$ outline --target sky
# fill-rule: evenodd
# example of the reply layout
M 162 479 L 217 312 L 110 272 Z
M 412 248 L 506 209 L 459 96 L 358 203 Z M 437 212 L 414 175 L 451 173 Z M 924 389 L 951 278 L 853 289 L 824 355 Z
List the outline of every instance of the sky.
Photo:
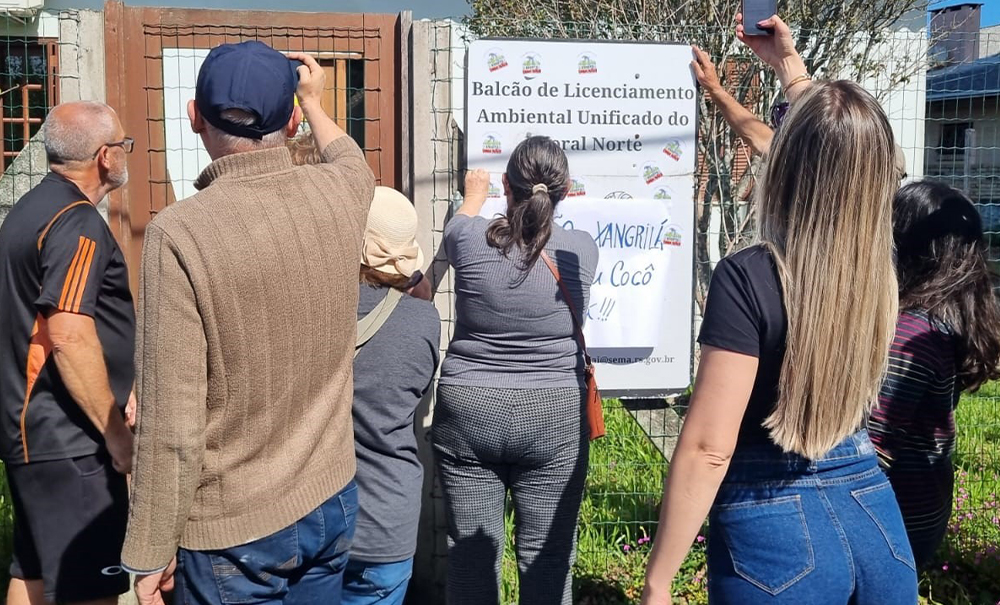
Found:
M 981 21 L 982 27 L 986 27 L 994 25 L 1000 24 L 1000 0 L 974 0 L 982 3 L 982 14 Z M 949 0 L 941 2 L 932 2 L 931 8 L 938 8 L 966 3 L 962 0 Z
M 366 10 L 372 12 L 397 12 L 405 7 L 413 11 L 414 19 L 427 18 L 458 17 L 469 12 L 468 0 L 285 0 L 277 4 L 274 0 L 125 0 L 126 4 L 136 6 L 145 5 L 187 7 L 236 8 L 253 9 L 274 9 L 278 5 L 287 10 L 313 10 L 358 12 Z M 1000 24 L 1000 0 L 974 0 L 983 3 L 982 12 L 982 27 Z M 45 5 L 51 8 L 82 7 L 98 9 L 103 6 L 105 0 L 48 0 Z M 932 8 L 961 4 L 966 0 L 945 0 L 931 3 Z
M 309 11 L 376 12 L 398 12 L 402 10 L 411 10 L 415 19 L 451 17 L 460 17 L 470 11 L 468 0 L 124 0 L 127 6 L 165 6 L 189 8 L 205 8 Z M 98 10 L 104 6 L 104 0 L 46 0 L 45 7 L 50 9 L 69 8 L 89 8 Z M 1000 2 L 1000 0 L 988 0 L 992 2 Z

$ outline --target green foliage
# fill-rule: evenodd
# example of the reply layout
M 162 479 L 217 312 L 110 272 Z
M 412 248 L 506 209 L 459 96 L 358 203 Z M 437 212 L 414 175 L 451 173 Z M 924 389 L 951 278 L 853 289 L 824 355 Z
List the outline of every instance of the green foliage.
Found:
M 923 575 L 921 589 L 930 604 L 953 605 L 994 604 L 1000 600 L 1000 493 L 1000 386 L 993 382 L 975 395 L 963 397 L 956 415 L 959 437 L 955 458 L 956 468 L 954 508 L 947 536 L 934 565 Z
M 668 466 L 633 418 L 616 402 L 608 401 L 606 411 L 608 437 L 593 444 L 588 484 L 580 515 L 578 557 L 574 570 L 575 602 L 581 605 L 624 605 L 637 603 L 642 589 L 651 543 L 650 538 L 654 538 L 663 478 Z M 934 565 L 921 575 L 921 605 L 992 605 L 1000 599 L 1000 446 L 1000 385 L 990 384 L 976 395 L 964 397 L 958 411 L 959 439 L 956 456 L 955 508 L 949 533 Z M 690 605 L 707 605 L 705 543 L 696 543 L 674 582 L 675 602 Z M 503 604 L 517 603 L 517 565 L 512 551 L 508 548 L 503 561 Z M 507 514 L 508 545 L 513 545 L 513 515 Z
M 13 518 L 14 512 L 10 494 L 7 484 L 5 468 L 0 462 L 0 510 L 0 594 L 6 595 L 6 591 L 9 580 L 9 567 L 12 556 L 13 524 Z
M 628 412 L 617 401 L 608 401 L 605 408 L 608 437 L 592 445 L 587 491 L 581 508 L 577 560 L 574 570 L 574 592 L 579 605 L 624 605 L 638 602 L 645 576 L 645 568 L 656 526 L 666 462 Z M 958 410 L 959 440 L 956 455 L 955 509 L 947 538 L 933 567 L 921 575 L 921 605 L 980 605 L 1000 602 L 1000 404 L 1000 385 L 991 384 L 975 395 L 964 397 Z M 675 602 L 690 605 L 707 605 L 704 542 L 696 543 L 674 582 Z M 1 464 L 0 475 L 5 488 L 0 493 L 0 592 L 5 593 L 11 550 L 13 510 Z M 513 511 L 507 512 L 507 547 L 503 560 L 503 603 L 517 603 L 517 567 L 513 552 Z

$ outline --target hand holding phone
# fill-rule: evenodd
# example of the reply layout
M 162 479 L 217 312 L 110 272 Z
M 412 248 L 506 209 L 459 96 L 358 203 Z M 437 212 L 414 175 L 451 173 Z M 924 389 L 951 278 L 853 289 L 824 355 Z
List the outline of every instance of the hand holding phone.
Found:
M 749 18 L 739 13 L 736 18 L 736 37 L 751 49 L 758 57 L 775 70 L 775 74 L 785 87 L 797 79 L 808 74 L 806 67 L 795 47 L 795 40 L 789 27 L 779 16 L 773 15 L 764 19 L 766 27 L 773 28 L 774 34 L 769 36 L 749 35 L 748 28 Z M 808 87 L 794 87 L 795 96 Z M 789 95 L 789 101 L 794 100 Z
M 774 35 L 774 29 L 770 27 L 759 27 L 759 23 L 771 18 L 777 11 L 777 0 L 743 0 L 742 5 L 742 11 L 744 27 L 744 31 L 746 35 L 755 36 Z

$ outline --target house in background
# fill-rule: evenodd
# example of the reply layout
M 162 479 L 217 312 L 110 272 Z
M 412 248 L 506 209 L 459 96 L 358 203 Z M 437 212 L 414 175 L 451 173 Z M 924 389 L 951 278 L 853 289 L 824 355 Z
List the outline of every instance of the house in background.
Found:
M 981 4 L 969 3 L 932 11 L 930 60 L 938 66 L 927 73 L 927 90 L 925 174 L 943 180 L 967 193 L 980 206 L 989 231 L 1000 231 L 1000 109 L 1000 28 L 980 29 Z
M 993 55 L 1000 54 L 1000 24 L 981 28 L 979 39 L 979 58 L 982 58 Z

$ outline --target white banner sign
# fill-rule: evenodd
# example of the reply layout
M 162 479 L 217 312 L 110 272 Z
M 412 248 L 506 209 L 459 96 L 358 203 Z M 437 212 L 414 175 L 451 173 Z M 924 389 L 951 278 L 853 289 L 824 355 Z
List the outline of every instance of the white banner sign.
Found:
M 519 40 L 480 40 L 471 44 L 468 58 L 466 103 L 468 166 L 491 172 L 490 198 L 482 212 L 487 217 L 505 212 L 501 178 L 512 150 L 525 137 L 544 134 L 559 142 L 567 154 L 573 181 L 569 195 L 557 208 L 557 224 L 590 232 L 601 252 L 587 316 L 586 335 L 599 369 L 601 389 L 611 394 L 654 394 L 686 388 L 690 382 L 692 343 L 694 214 L 697 90 L 690 68 L 691 47 L 681 45 Z

